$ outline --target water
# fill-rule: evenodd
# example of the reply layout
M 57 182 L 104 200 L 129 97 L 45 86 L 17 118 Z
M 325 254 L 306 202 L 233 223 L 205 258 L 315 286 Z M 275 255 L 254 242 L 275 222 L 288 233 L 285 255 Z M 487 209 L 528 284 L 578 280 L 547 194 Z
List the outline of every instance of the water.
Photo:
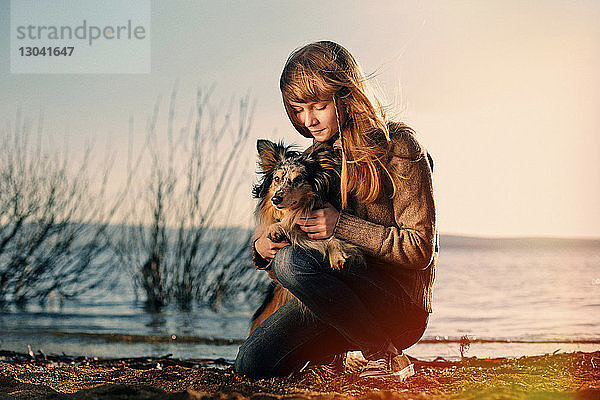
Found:
M 465 335 L 475 341 L 465 355 L 483 357 L 512 357 L 556 352 L 600 350 L 600 241 L 552 240 L 493 240 L 453 237 L 442 237 L 442 247 L 434 292 L 434 312 L 423 340 L 406 352 L 419 358 L 432 359 L 439 356 L 450 359 L 460 358 L 459 339 Z M 183 312 L 171 309 L 158 314 L 147 313 L 134 299 L 134 293 L 124 280 L 115 292 L 91 294 L 76 301 L 68 301 L 60 308 L 52 306 L 45 309 L 32 308 L 25 312 L 13 310 L 0 314 L 0 349 L 26 352 L 29 345 L 34 352 L 40 349 L 47 353 L 109 357 L 161 356 L 168 354 L 184 358 L 224 358 L 233 361 L 240 343 L 246 337 L 248 324 L 255 304 L 238 304 L 231 310 L 219 313 L 206 309 Z

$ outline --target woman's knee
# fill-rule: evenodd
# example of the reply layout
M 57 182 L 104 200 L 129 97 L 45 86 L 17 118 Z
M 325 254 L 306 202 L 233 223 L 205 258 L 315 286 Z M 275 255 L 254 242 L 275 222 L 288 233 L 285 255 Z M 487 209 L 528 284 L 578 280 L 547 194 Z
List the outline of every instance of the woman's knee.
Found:
M 414 320 L 407 324 L 408 325 L 404 330 L 400 330 L 399 334 L 393 336 L 393 341 L 397 348 L 403 350 L 408 348 L 412 346 L 417 343 L 423 336 L 427 327 L 427 323 L 429 318 L 429 314 L 423 311 L 426 315 L 425 316 L 421 315 L 421 311 L 414 316 Z
M 254 346 L 246 340 L 239 349 L 234 366 L 236 373 L 250 377 L 259 377 L 266 376 L 269 374 L 262 360 L 257 346 Z
M 295 246 L 286 246 L 278 251 L 275 256 L 272 266 L 273 272 L 278 281 L 285 287 L 295 286 L 302 283 L 303 280 L 310 279 L 316 277 L 323 272 L 323 265 L 325 261 L 322 255 L 316 251 L 308 250 Z

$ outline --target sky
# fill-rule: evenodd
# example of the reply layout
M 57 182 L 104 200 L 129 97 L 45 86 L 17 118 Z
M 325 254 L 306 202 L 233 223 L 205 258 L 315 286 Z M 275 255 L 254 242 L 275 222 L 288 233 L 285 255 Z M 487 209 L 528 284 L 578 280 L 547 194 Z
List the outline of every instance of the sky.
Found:
M 371 73 L 385 97 L 391 119 L 400 120 L 412 126 L 435 160 L 434 187 L 440 232 L 480 236 L 543 236 L 600 237 L 600 73 L 600 1 L 528 1 L 313 1 L 291 2 L 269 1 L 151 1 L 151 66 L 149 74 L 16 74 L 10 72 L 10 1 L 0 2 L 0 71 L 0 113 L 3 127 L 14 123 L 18 111 L 34 120 L 43 112 L 45 130 L 54 135 L 66 135 L 74 148 L 90 139 L 120 148 L 126 146 L 130 116 L 134 118 L 138 140 L 143 139 L 143 127 L 159 98 L 166 99 L 177 86 L 177 123 L 182 123 L 194 101 L 196 89 L 215 85 L 215 97 L 225 99 L 250 93 L 256 104 L 253 128 L 247 154 L 248 197 L 239 196 L 240 205 L 253 207 L 249 186 L 254 176 L 254 142 L 257 138 L 280 139 L 303 146 L 311 144 L 292 128 L 282 107 L 277 81 L 289 52 L 311 41 L 326 39 L 341 43 L 354 55 L 366 73 Z

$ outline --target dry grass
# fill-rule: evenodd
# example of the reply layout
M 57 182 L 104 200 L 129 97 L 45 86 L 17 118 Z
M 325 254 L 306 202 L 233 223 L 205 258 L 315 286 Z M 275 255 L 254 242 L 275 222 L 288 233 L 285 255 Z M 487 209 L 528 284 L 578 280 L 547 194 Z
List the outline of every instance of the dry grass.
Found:
M 393 382 L 382 379 L 360 379 L 354 371 L 335 376 L 323 368 L 316 367 L 291 378 L 279 378 L 252 380 L 235 374 L 231 366 L 224 366 L 209 362 L 193 361 L 184 362 L 171 359 L 136 359 L 110 360 L 82 359 L 29 361 L 23 358 L 3 356 L 4 361 L 0 361 L 0 399 L 131 399 L 276 398 L 343 399 L 352 397 L 390 399 L 477 399 L 481 398 L 504 399 L 600 399 L 600 351 L 592 353 L 576 353 L 526 357 L 515 359 L 485 359 L 467 358 L 459 362 L 442 361 L 430 362 L 415 360 L 417 374 L 404 382 Z

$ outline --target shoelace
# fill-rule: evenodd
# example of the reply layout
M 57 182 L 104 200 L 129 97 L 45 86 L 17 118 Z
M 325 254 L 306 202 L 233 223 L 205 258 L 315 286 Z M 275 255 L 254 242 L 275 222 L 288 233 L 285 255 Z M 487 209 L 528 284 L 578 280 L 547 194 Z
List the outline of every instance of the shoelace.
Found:
M 375 360 L 369 360 L 360 375 L 368 375 L 371 373 L 390 373 L 392 364 L 391 359 L 387 358 L 383 358 Z

